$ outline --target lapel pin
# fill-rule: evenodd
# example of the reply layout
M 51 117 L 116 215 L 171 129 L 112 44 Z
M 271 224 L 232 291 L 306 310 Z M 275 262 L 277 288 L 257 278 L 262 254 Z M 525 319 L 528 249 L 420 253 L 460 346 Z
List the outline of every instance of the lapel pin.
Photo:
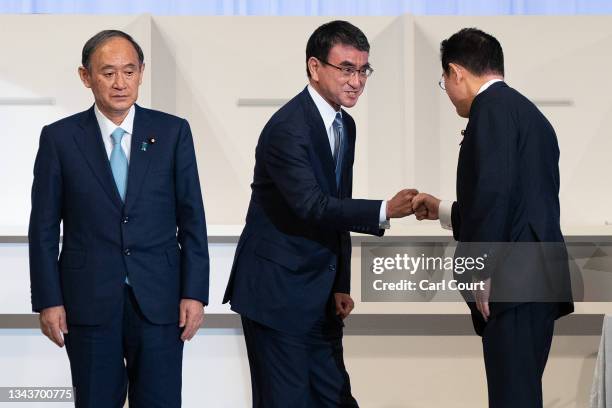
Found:
M 156 139 L 154 137 L 150 137 L 147 141 L 142 142 L 140 151 L 146 151 L 150 143 L 152 145 L 156 143 Z
M 462 145 L 463 141 L 464 138 L 466 133 L 465 129 L 464 129 L 460 131 L 462 132 L 461 133 L 462 139 L 459 144 L 460 145 Z

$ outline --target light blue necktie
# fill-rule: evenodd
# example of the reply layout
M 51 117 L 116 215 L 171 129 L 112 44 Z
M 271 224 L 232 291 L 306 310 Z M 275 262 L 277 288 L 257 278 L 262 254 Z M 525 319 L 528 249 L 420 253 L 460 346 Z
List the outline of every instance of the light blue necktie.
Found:
M 128 166 L 128 160 L 121 146 L 121 141 L 125 133 L 124 129 L 116 128 L 111 135 L 113 142 L 113 148 L 110 157 L 110 163 L 113 175 L 117 188 L 122 200 L 125 201 L 125 197 L 127 184 Z
M 111 135 L 113 142 L 113 148 L 110 157 L 110 165 L 117 188 L 122 200 L 125 201 L 128 170 L 128 160 L 121 146 L 121 141 L 125 133 L 124 129 L 116 128 Z M 131 285 L 128 278 L 126 275 L 125 282 L 126 284 Z
M 338 187 L 340 186 L 340 182 L 342 163 L 342 156 L 344 137 L 343 133 L 344 133 L 343 123 L 341 114 L 338 112 L 335 117 L 333 124 L 334 142 L 334 148 L 333 155 L 335 167 L 336 181 Z

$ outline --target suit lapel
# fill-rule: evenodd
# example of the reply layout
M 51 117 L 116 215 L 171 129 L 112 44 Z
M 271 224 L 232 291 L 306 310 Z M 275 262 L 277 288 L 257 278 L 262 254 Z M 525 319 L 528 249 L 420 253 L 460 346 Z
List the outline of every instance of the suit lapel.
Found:
M 156 137 L 148 117 L 148 113 L 137 105 L 136 106 L 131 144 L 130 157 L 128 175 L 126 199 L 125 203 L 126 207 L 126 211 L 133 205 L 138 196 L 145 178 L 153 152 L 147 151 L 152 147 L 149 142 L 149 139 Z M 143 149 L 143 143 L 148 143 L 147 149 Z
M 314 102 L 308 93 L 308 89 L 304 89 L 301 95 L 307 119 L 307 123 L 310 125 L 312 142 L 317 157 L 320 161 L 322 166 L 326 181 L 330 191 L 337 195 L 338 189 L 336 184 L 335 167 L 329 143 L 329 139 L 321 116 Z
M 73 134 L 74 141 L 85 157 L 91 169 L 105 191 L 111 199 L 119 208 L 123 205 L 113 177 L 107 153 L 105 149 L 100 130 L 94 111 L 93 105 L 88 111 L 84 112 L 83 117 L 79 124 L 83 130 L 83 134 Z
M 153 152 L 149 151 L 152 147 L 148 140 L 156 137 L 151 125 L 147 112 L 136 104 L 136 112 L 134 116 L 134 125 L 130 150 L 130 166 L 128 170 L 128 179 L 127 192 L 125 198 L 126 213 L 135 203 L 147 173 Z M 144 150 L 142 146 L 148 146 Z M 146 143 L 149 145 L 142 145 Z

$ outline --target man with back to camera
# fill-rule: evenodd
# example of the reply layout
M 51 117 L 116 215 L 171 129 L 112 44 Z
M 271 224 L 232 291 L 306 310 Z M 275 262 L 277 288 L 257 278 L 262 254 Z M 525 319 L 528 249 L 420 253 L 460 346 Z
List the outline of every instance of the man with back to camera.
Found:
M 463 293 L 470 308 L 475 329 L 482 338 L 490 408 L 535 408 L 543 406 L 542 379 L 552 340 L 555 320 L 573 311 L 567 262 L 550 263 L 546 256 L 565 252 L 560 226 L 558 144 L 554 129 L 534 104 L 504 82 L 504 64 L 502 46 L 493 36 L 473 28 L 465 28 L 440 43 L 443 74 L 440 85 L 447 93 L 459 116 L 469 119 L 460 149 L 457 173 L 457 202 L 442 201 L 422 192 L 412 200 L 417 219 L 439 219 L 443 227 L 453 230 L 453 236 L 459 242 L 457 251 L 467 243 L 513 243 L 520 251 L 498 253 L 495 268 L 486 268 L 483 273 L 474 277 L 485 282 L 485 289 L 474 293 Z M 510 289 L 530 291 L 527 285 L 550 281 L 558 292 L 540 293 L 540 300 L 522 298 Z M 551 249 L 533 256 L 531 250 L 539 247 Z M 522 260 L 524 268 L 511 268 L 522 263 L 520 259 L 526 253 L 528 265 Z M 514 296 L 503 301 L 488 301 L 503 297 L 504 293 Z M 481 248 L 495 248 L 495 244 L 474 244 Z M 521 247 L 516 243 L 540 243 Z
M 84 85 L 92 90 L 95 103 L 90 109 L 43 127 L 34 169 L 29 238 L 31 289 L 33 310 L 40 313 L 41 331 L 61 348 L 65 343 L 70 362 L 76 407 L 123 408 L 128 393 L 130 408 L 180 407 L 183 342 L 192 338 L 203 321 L 203 305 L 208 303 L 209 267 L 205 219 L 192 136 L 187 120 L 135 105 L 144 69 L 144 57 L 140 47 L 130 35 L 117 30 L 105 30 L 90 38 L 84 46 L 79 74 Z M 62 250 L 58 261 L 60 221 L 64 224 Z
M 251 199 L 244 228 L 239 241 L 224 301 L 231 301 L 232 309 L 241 315 L 251 373 L 253 406 L 258 408 L 283 407 L 356 407 L 357 403 L 351 393 L 349 377 L 343 362 L 342 337 L 343 320 L 355 307 L 350 292 L 351 231 L 381 236 L 389 218 L 403 217 L 412 214 L 412 199 L 417 190 L 402 190 L 388 201 L 352 199 L 352 167 L 354 158 L 356 130 L 354 119 L 341 107 L 354 107 L 372 70 L 368 61 L 369 43 L 360 29 L 345 21 L 333 21 L 317 28 L 308 40 L 306 51 L 306 65 L 309 85 L 273 115 L 262 131 L 257 146 Z

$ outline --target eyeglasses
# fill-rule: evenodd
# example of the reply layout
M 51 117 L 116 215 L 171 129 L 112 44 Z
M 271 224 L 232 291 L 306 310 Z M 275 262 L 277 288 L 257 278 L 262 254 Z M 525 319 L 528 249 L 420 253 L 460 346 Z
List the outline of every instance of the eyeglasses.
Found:
M 337 66 L 328 62 L 324 60 L 319 60 L 323 63 L 339 70 L 345 78 L 350 78 L 357 74 L 362 78 L 366 78 L 370 76 L 374 71 L 370 66 L 363 67 L 360 69 L 350 66 Z
M 443 90 L 446 91 L 445 83 L 445 79 L 443 75 L 442 76 L 438 82 L 439 87 Z

